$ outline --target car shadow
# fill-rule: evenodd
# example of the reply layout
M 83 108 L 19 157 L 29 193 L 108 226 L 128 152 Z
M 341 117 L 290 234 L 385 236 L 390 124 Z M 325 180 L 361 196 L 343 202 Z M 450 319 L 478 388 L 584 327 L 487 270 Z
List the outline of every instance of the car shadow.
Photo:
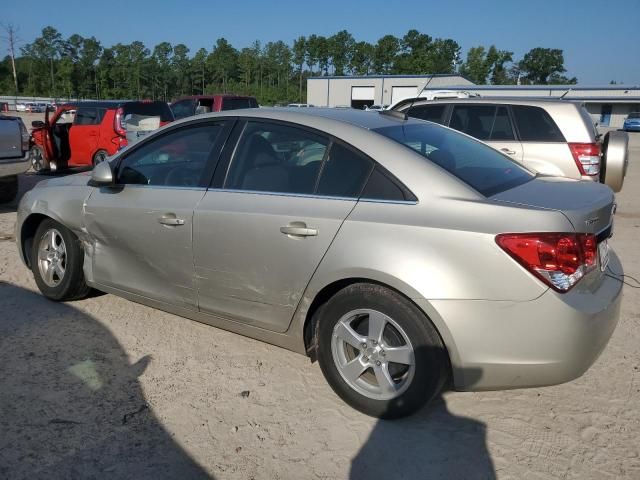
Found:
M 89 315 L 68 304 L 54 303 L 35 293 L 0 281 L 0 433 L 0 478 L 120 478 L 153 479 L 174 478 L 187 479 L 212 478 L 172 438 L 171 433 L 164 428 L 144 396 L 139 379 L 152 359 L 148 354 L 130 362 L 125 351 L 108 329 Z
M 440 395 L 427 406 L 412 416 L 396 420 L 378 420 L 366 442 L 351 462 L 350 480 L 360 480 L 377 478 L 417 480 L 421 479 L 472 480 L 492 480 L 496 478 L 496 472 L 486 444 L 486 424 L 467 417 L 456 415 L 449 411 L 445 399 Z M 465 378 L 470 378 L 476 381 L 480 378 L 480 370 L 464 370 Z

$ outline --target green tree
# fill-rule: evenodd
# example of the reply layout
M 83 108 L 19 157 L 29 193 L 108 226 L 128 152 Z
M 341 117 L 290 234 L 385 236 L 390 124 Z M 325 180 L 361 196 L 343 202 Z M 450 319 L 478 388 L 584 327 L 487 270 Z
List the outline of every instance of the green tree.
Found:
M 549 80 L 552 75 L 560 75 L 565 73 L 563 51 L 560 49 L 538 48 L 533 49 L 526 53 L 518 65 L 523 76 L 532 84 L 548 84 Z
M 303 70 L 306 58 L 307 48 L 307 39 L 303 36 L 299 36 L 293 43 L 292 53 L 293 55 L 292 61 L 296 66 L 298 71 L 299 83 L 299 88 L 298 101 L 302 103 L 303 79 Z
M 373 45 L 367 42 L 362 41 L 354 44 L 353 53 L 349 67 L 352 74 L 359 75 L 367 75 L 373 70 L 374 54 L 375 50 Z
M 171 59 L 171 64 L 173 72 L 173 76 L 175 79 L 175 88 L 174 95 L 183 95 L 191 89 L 190 68 L 190 60 L 188 56 L 189 48 L 183 44 L 176 44 L 173 49 L 173 55 Z
M 389 74 L 393 72 L 394 68 L 394 63 L 400 47 L 398 38 L 392 35 L 386 35 L 380 38 L 374 48 L 373 63 L 374 71 L 379 74 Z
M 223 92 L 227 93 L 227 86 L 229 78 L 234 76 L 237 70 L 237 65 L 238 53 L 236 49 L 231 46 L 225 38 L 218 38 L 211 54 L 208 56 L 207 63 L 214 79 L 221 83 Z
M 329 52 L 334 69 L 334 75 L 341 76 L 345 75 L 346 71 L 350 64 L 354 51 L 355 41 L 352 35 L 347 30 L 341 30 L 329 38 L 327 44 Z

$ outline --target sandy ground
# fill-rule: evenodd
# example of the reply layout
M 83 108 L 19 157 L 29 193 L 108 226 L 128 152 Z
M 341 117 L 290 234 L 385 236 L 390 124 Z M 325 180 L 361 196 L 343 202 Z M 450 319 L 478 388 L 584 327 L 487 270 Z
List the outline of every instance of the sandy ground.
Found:
M 105 294 L 66 305 L 51 303 L 38 294 L 30 272 L 20 263 L 12 237 L 16 207 L 0 208 L 0 478 L 66 478 L 371 479 L 640 479 L 640 293 L 626 286 L 619 326 L 603 355 L 583 377 L 568 384 L 548 388 L 484 393 L 446 393 L 434 405 L 410 418 L 394 422 L 377 421 L 352 410 L 331 392 L 318 367 L 303 356 Z M 640 229 L 640 133 L 633 137 L 632 164 L 619 203 L 613 243 L 629 274 L 640 277 L 640 259 L 637 244 Z M 21 177 L 22 191 L 43 178 L 35 174 Z

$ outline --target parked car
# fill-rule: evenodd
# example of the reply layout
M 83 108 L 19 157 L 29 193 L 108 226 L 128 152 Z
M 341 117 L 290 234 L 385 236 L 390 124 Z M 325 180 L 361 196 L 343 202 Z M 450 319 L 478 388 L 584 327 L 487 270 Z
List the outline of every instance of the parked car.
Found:
M 59 301 L 81 298 L 94 288 L 306 354 L 317 360 L 329 384 L 347 403 L 367 414 L 389 418 L 410 414 L 435 397 L 448 380 L 459 391 L 529 387 L 565 382 L 582 375 L 600 354 L 615 328 L 619 314 L 622 284 L 611 272 L 622 275 L 622 266 L 607 241 L 613 227 L 614 195 L 609 187 L 593 182 L 538 176 L 481 142 L 451 129 L 399 115 L 335 109 L 252 109 L 191 117 L 154 133 L 86 173 L 42 182 L 23 197 L 17 213 L 16 240 L 22 260 L 31 268 L 38 288 L 48 298 Z
M 374 111 L 378 112 L 386 109 L 387 107 L 388 109 L 388 105 L 372 105 L 365 107 L 364 111 Z
M 307 108 L 314 107 L 314 105 L 305 103 L 291 103 L 287 104 L 287 107 L 292 108 Z
M 133 143 L 150 132 L 174 120 L 171 110 L 165 102 L 157 101 L 88 101 L 63 104 L 51 115 L 49 111 L 45 111 L 45 121 L 32 121 L 34 145 L 31 149 L 31 163 L 35 171 L 70 167 L 95 165 L 124 147 Z
M 16 112 L 25 112 L 27 111 L 27 107 L 25 103 L 16 103 Z
M 528 167 L 541 174 L 604 182 L 617 192 L 622 189 L 628 165 L 628 136 L 622 132 L 609 132 L 601 142 L 591 117 L 581 104 L 562 100 L 546 100 L 514 98 L 484 98 L 476 98 L 428 101 L 421 99 L 406 99 L 391 107 L 392 110 L 402 112 L 414 117 L 439 123 L 477 138 Z
M 171 104 L 171 108 L 176 119 L 180 119 L 195 115 L 214 112 L 247 108 L 258 108 L 258 102 L 254 97 L 229 94 L 220 94 L 216 95 L 205 95 L 182 97 Z
M 623 130 L 628 132 L 629 131 L 640 131 L 640 112 L 631 112 L 624 121 L 623 126 Z
M 6 203 L 14 200 L 18 191 L 18 175 L 28 170 L 29 166 L 29 152 L 30 136 L 21 118 L 17 117 L 7 116 L 0 114 L 0 203 Z

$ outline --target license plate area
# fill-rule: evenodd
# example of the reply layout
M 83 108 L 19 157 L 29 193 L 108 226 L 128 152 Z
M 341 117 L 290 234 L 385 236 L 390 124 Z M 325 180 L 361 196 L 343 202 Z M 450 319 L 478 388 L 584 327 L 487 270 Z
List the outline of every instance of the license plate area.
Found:
M 598 244 L 598 256 L 600 268 L 601 272 L 605 270 L 608 264 L 609 260 L 609 249 L 608 242 L 606 239 Z

